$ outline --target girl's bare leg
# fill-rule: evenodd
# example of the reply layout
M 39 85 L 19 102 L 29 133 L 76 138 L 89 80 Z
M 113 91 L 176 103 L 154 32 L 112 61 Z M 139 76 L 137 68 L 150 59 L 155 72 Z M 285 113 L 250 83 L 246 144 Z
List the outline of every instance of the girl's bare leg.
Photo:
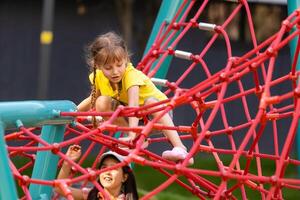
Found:
M 96 111 L 99 112 L 113 112 L 117 108 L 120 103 L 116 100 L 112 98 L 109 96 L 99 96 L 96 101 Z M 128 121 L 123 117 L 117 117 L 113 122 L 113 124 L 119 126 L 128 127 Z M 128 137 L 123 137 L 117 138 L 121 141 L 126 142 L 131 142 L 133 139 L 127 136 Z M 108 120 L 108 117 L 104 117 L 104 120 Z M 122 148 L 128 148 L 126 147 L 125 147 L 121 145 Z
M 174 147 L 180 147 L 186 150 L 186 148 L 182 142 L 179 136 L 177 131 L 173 130 L 163 130 L 164 135 L 166 136 Z M 166 114 L 158 120 L 158 123 L 168 126 L 174 126 L 173 120 L 172 119 L 169 114 Z M 159 102 L 155 99 L 153 98 L 149 98 L 145 103 L 147 105 L 149 104 Z M 153 117 L 157 117 L 162 111 L 154 113 L 153 112 Z
M 164 135 L 167 137 L 173 146 L 174 148 L 171 150 L 164 151 L 162 155 L 163 158 L 174 161 L 184 160 L 186 158 L 187 154 L 187 149 L 182 142 L 177 131 L 173 130 L 163 130 Z M 165 115 L 161 117 L 158 121 L 160 123 L 167 126 L 174 126 L 173 120 L 169 114 L 165 114 Z M 144 103 L 147 104 L 154 103 L 158 100 L 150 98 L 147 102 Z M 156 117 L 161 114 L 162 111 L 151 114 L 155 117 Z M 194 159 L 192 158 L 190 158 L 188 164 L 191 165 L 194 163 Z
M 96 101 L 96 111 L 99 112 L 112 112 L 116 109 L 119 104 L 119 102 L 118 101 L 114 99 L 109 96 L 99 96 Z M 117 117 L 119 118 L 115 119 L 113 123 L 116 125 L 123 126 L 128 126 L 128 122 L 126 121 L 124 117 Z M 105 120 L 109 119 L 107 118 L 109 117 L 104 117 Z

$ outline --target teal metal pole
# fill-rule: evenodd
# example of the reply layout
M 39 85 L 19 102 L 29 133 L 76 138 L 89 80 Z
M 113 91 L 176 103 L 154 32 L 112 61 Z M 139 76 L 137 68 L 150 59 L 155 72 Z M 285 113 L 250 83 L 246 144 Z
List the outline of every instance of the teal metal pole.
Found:
M 60 111 L 66 112 L 71 111 L 76 111 L 76 106 L 73 102 L 69 101 L 62 100 L 60 101 L 26 101 L 4 102 L 0 102 L 0 117 L 1 121 L 6 125 L 6 129 L 12 129 L 16 128 L 16 121 L 18 120 L 22 122 L 25 126 L 30 127 L 41 126 L 45 124 L 64 124 L 69 123 L 73 121 L 73 117 L 60 117 Z
M 288 0 L 288 13 L 289 15 L 297 9 L 299 9 L 300 7 L 300 0 Z M 297 129 L 296 145 L 297 151 L 297 157 L 299 161 L 300 159 L 300 127 L 299 125 L 300 121 L 299 121 Z M 297 43 L 297 38 L 295 38 L 289 43 L 290 47 L 291 61 L 293 61 L 296 49 Z M 299 70 L 300 70 L 300 65 L 299 61 L 296 65 L 296 69 Z M 298 177 L 300 177 L 300 166 L 298 166 Z
M 32 177 L 30 177 L 34 179 L 47 180 L 51 180 L 55 179 L 57 170 L 57 166 L 59 157 L 54 154 L 50 151 L 39 151 L 37 154 L 36 159 L 33 170 Z M 62 142 L 63 140 L 65 129 L 65 125 L 45 125 L 42 129 L 41 138 L 50 144 Z M 43 185 L 31 184 L 29 188 L 30 193 L 33 200 L 51 199 L 52 187 Z M 40 143 L 39 146 L 43 146 Z
M 18 199 L 16 189 L 15 183 L 10 169 L 9 164 L 8 156 L 6 148 L 6 144 L 4 140 L 4 134 L 5 126 L 3 122 L 1 120 L 0 122 L 0 172 L 1 178 L 0 195 L 0 199 L 5 200 L 14 200 Z
M 14 182 L 11 176 L 8 159 L 6 151 L 6 146 L 4 140 L 4 129 L 14 129 L 17 127 L 23 126 L 28 127 L 43 126 L 41 136 L 41 138 L 50 144 L 62 142 L 66 124 L 73 122 L 74 118 L 72 117 L 61 117 L 59 112 L 71 112 L 76 111 L 76 105 L 70 101 L 21 101 L 19 102 L 1 102 L 0 105 L 0 138 L 0 159 L 1 157 L 0 166 L 0 170 L 6 170 L 0 174 L 5 177 L 5 187 L 2 187 L 3 182 L 0 187 L 1 195 L 1 199 L 18 199 L 12 195 L 16 194 Z M 38 152 L 36 158 L 33 170 L 32 177 L 33 178 L 44 180 L 53 180 L 56 174 L 58 159 L 58 157 L 50 151 L 43 152 Z M 51 187 L 48 186 L 31 184 L 29 189 L 31 194 L 32 199 L 50 199 L 52 191 L 51 192 Z M 39 144 L 40 147 L 43 144 Z
M 144 52 L 144 57 L 147 52 L 148 52 L 152 45 L 159 31 L 161 24 L 165 21 L 169 23 L 170 23 L 172 19 L 176 14 L 180 5 L 185 1 L 181 0 L 163 0 L 161 5 L 156 19 L 149 38 Z M 160 78 L 165 78 L 167 74 L 169 67 L 170 64 L 172 60 L 172 57 L 167 57 L 162 65 L 155 75 L 155 77 Z M 157 61 L 153 64 L 154 67 L 157 62 Z

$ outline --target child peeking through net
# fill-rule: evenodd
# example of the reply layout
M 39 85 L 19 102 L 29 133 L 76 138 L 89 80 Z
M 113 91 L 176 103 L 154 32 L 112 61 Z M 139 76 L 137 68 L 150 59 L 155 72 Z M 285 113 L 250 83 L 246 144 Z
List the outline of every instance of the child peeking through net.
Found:
M 115 169 L 108 170 L 99 174 L 98 180 L 98 184 L 103 188 L 106 194 L 110 199 L 123 200 L 138 200 L 138 196 L 136 184 L 135 177 L 131 169 L 130 165 L 126 165 Z M 70 193 L 75 200 L 85 200 L 106 199 L 104 194 L 99 191 L 97 187 L 87 188 L 87 187 L 80 189 L 78 188 L 68 187 Z M 124 161 L 125 157 L 112 151 L 109 151 L 101 155 L 99 163 L 98 169 L 104 169 L 115 165 L 123 161 Z M 81 147 L 78 145 L 73 145 L 69 147 L 66 155 L 69 159 L 73 161 L 77 161 L 81 155 Z M 59 173 L 57 179 L 65 179 L 69 177 L 71 170 L 71 165 L 67 162 L 65 160 Z M 60 187 L 56 186 L 55 191 L 60 194 L 64 195 L 63 191 Z
M 120 36 L 112 32 L 107 33 L 99 36 L 87 47 L 87 64 L 91 67 L 92 71 L 89 77 L 92 85 L 92 90 L 91 95 L 82 101 L 78 106 L 78 111 L 87 111 L 94 108 L 97 112 L 107 112 L 114 111 L 118 105 L 123 105 L 132 107 L 136 107 L 150 104 L 167 99 L 166 95 L 159 90 L 147 76 L 140 71 L 134 68 L 130 60 L 128 51 L 124 41 Z M 176 130 L 164 130 L 163 132 L 173 146 L 172 150 L 163 151 L 162 157 L 168 160 L 175 161 L 185 160 L 187 153 L 187 149 L 182 142 Z M 123 117 L 119 117 L 114 123 L 117 125 L 122 126 L 137 127 L 139 120 L 137 117 L 129 117 L 126 119 Z M 167 113 L 157 121 L 166 126 L 174 126 L 171 116 Z M 125 137 L 119 139 L 123 141 L 130 142 L 134 140 L 136 136 L 136 132 L 129 131 Z M 161 114 L 159 111 L 152 114 L 155 117 Z M 193 164 L 193 158 L 190 158 L 189 165 Z

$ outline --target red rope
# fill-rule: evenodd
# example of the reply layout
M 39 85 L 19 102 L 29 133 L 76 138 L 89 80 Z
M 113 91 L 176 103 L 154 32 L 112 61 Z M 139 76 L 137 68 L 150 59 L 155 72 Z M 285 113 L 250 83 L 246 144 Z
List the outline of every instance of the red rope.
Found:
M 300 167 L 300 162 L 292 153 L 300 112 L 300 87 L 298 82 L 299 72 L 295 69 L 299 58 L 300 43 L 299 37 L 300 33 L 299 26 L 300 21 L 299 10 L 293 13 L 284 20 L 279 31 L 261 43 L 257 45 L 250 9 L 246 0 L 240 0 L 223 24 L 215 24 L 211 38 L 198 52 L 191 52 L 180 49 L 188 63 L 183 69 L 180 76 L 175 80 L 167 80 L 166 93 L 170 98 L 161 102 L 135 108 L 121 106 L 114 112 L 62 112 L 60 116 L 73 116 L 78 119 L 75 124 L 68 126 L 64 137 L 64 141 L 57 144 L 49 144 L 40 137 L 40 128 L 33 127 L 29 128 L 20 127 L 18 132 L 6 133 L 5 138 L 8 144 L 7 150 L 11 159 L 10 164 L 13 174 L 24 194 L 23 199 L 31 199 L 27 185 L 34 183 L 53 187 L 58 185 L 64 192 L 68 199 L 73 199 L 66 185 L 83 182 L 82 187 L 86 186 L 89 181 L 101 191 L 103 190 L 96 180 L 98 175 L 105 171 L 132 163 L 139 165 L 151 167 L 168 178 L 147 193 L 142 199 L 148 199 L 164 190 L 174 182 L 201 199 L 213 198 L 218 199 L 248 199 L 248 188 L 260 194 L 262 199 L 284 199 L 284 189 L 300 190 L 300 180 L 296 177 L 286 177 L 287 170 L 292 167 Z M 167 57 L 176 57 L 176 48 L 191 30 L 198 29 L 203 12 L 210 2 L 206 0 L 199 6 L 193 1 L 185 0 L 170 23 L 164 22 L 161 26 L 155 42 L 137 67 L 152 78 L 162 66 Z M 33 179 L 22 174 L 33 167 L 36 153 L 40 151 L 51 151 L 60 158 L 59 168 L 64 161 L 72 166 L 73 173 L 68 180 L 45 180 Z M 185 141 L 189 141 L 192 145 L 185 160 L 179 163 L 171 162 L 144 148 L 145 139 L 151 145 L 157 143 L 165 143 L 169 141 L 165 136 L 149 137 L 153 134 L 160 133 L 164 130 L 175 130 L 180 133 L 180 138 Z M 227 32 L 227 27 L 243 8 L 245 10 L 253 48 L 242 55 L 233 55 L 233 47 Z M 159 119 L 166 113 L 182 106 L 189 107 L 196 112 L 189 114 L 191 124 L 167 126 L 158 123 Z M 100 156 L 108 149 L 128 156 L 127 160 L 115 166 L 103 169 L 96 169 Z M 225 58 L 224 66 L 216 68 L 206 57 L 218 38 L 223 40 L 227 54 Z M 297 47 L 291 66 L 278 66 L 276 62 L 281 51 L 288 43 L 297 37 Z M 78 164 L 67 158 L 63 149 L 72 144 L 79 144 L 85 148 Z M 127 117 L 134 116 L 144 119 L 144 123 L 136 127 L 120 127 L 113 124 L 117 117 Z M 137 139 L 130 143 L 120 141 L 114 136 L 119 132 L 127 132 L 132 131 L 137 132 Z M 203 72 L 195 84 L 189 88 L 183 84 L 196 69 Z M 95 130 L 86 116 L 104 116 L 109 119 L 101 124 Z M 273 175 L 268 175 L 263 165 L 266 160 L 274 164 Z M 82 167 L 90 154 L 95 154 L 96 158 L 90 166 Z M 204 159 L 205 155 L 215 163 L 215 168 L 208 170 Z M 275 93 L 275 88 L 288 84 L 289 90 L 283 93 Z M 279 77 L 275 74 L 283 67 L 288 68 L 290 72 Z M 187 166 L 188 162 L 192 157 L 201 163 L 197 166 Z M 19 157 L 24 158 L 23 166 L 18 166 L 12 160 Z M 237 119 L 233 119 L 232 112 L 236 112 L 237 107 L 242 110 Z M 159 116 L 150 120 L 146 117 L 155 112 L 160 112 Z M 283 122 L 289 124 L 289 130 L 282 130 L 281 126 Z M 271 152 L 266 152 L 266 146 L 270 146 Z M 215 177 L 217 181 L 212 181 L 209 177 Z M 215 59 L 219 59 L 218 51 Z M 130 149 L 119 148 L 124 146 Z M 290 33 L 292 28 L 296 29 Z M 234 91 L 230 90 L 234 86 Z

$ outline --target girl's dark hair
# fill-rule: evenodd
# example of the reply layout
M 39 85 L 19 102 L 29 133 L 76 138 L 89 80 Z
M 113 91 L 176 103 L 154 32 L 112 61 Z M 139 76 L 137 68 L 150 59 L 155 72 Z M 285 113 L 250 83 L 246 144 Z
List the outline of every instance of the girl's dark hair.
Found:
M 91 96 L 92 96 L 91 101 L 91 108 L 93 109 L 95 108 L 96 96 L 96 88 L 95 84 L 96 72 L 97 67 L 99 67 L 103 66 L 108 63 L 113 63 L 121 61 L 124 59 L 129 60 L 129 53 L 124 41 L 120 36 L 113 32 L 108 32 L 108 33 L 101 35 L 100 35 L 91 43 L 87 46 L 86 51 L 86 57 L 87 63 L 90 67 L 93 74 L 93 80 Z M 96 126 L 96 122 L 95 117 L 93 117 L 93 121 L 94 127 Z
M 130 167 L 128 166 L 124 166 L 122 167 L 123 173 L 128 175 L 127 179 L 123 184 L 123 191 L 126 200 L 138 200 L 138 194 L 135 179 L 135 177 Z M 96 187 L 92 187 L 94 188 L 89 192 L 88 196 L 88 200 L 98 200 L 98 190 Z M 119 162 L 119 160 L 115 157 L 111 155 L 110 155 L 106 157 L 100 162 L 98 169 L 99 167 L 100 169 L 105 159 L 109 157 L 113 158 Z M 98 184 L 102 187 L 103 187 L 100 182 L 98 179 Z

